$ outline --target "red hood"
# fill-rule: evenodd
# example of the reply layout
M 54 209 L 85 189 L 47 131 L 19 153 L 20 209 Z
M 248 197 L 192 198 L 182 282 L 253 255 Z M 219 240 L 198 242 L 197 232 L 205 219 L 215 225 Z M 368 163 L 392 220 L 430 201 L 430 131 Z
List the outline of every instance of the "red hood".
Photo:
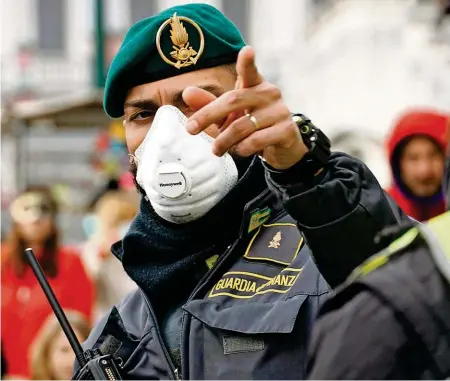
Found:
M 425 110 L 421 111 L 414 111 L 404 114 L 396 123 L 387 141 L 387 148 L 391 165 L 395 149 L 402 140 L 408 137 L 419 134 L 428 136 L 436 141 L 442 148 L 445 153 L 447 143 L 446 140 L 446 132 L 447 124 L 450 120 L 450 116 L 443 113 L 439 113 Z
M 429 110 L 416 110 L 405 113 L 398 119 L 386 142 L 387 149 L 393 177 L 393 184 L 388 191 L 395 200 L 406 213 L 415 218 L 421 220 L 429 218 L 444 211 L 444 202 L 441 194 L 427 200 L 418 199 L 411 195 L 401 183 L 400 180 L 398 164 L 395 153 L 398 146 L 404 139 L 416 135 L 424 135 L 433 139 L 442 149 L 445 153 L 447 143 L 446 138 L 446 134 L 447 126 L 450 122 L 450 116 L 443 113 L 436 112 Z

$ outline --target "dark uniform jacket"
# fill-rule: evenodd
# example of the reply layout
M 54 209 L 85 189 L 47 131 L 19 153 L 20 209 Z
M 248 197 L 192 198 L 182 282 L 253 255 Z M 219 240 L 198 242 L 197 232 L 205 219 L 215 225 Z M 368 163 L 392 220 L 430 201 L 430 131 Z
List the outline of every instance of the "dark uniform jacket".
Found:
M 327 300 L 321 309 L 319 319 L 314 327 L 308 367 L 310 379 L 444 379 L 450 376 L 450 212 L 420 228 L 427 229 L 427 235 L 422 234 L 416 227 L 408 231 L 386 249 L 356 269 L 347 284 L 337 291 L 335 295 Z M 429 225 L 439 228 L 429 237 Z
M 309 185 L 301 184 L 279 186 L 267 175 L 268 189 L 248 204 L 244 212 L 240 236 L 219 259 L 198 285 L 184 305 L 181 332 L 181 369 L 175 369 L 163 341 L 150 301 L 142 290 L 138 290 L 126 298 L 97 324 L 85 344 L 84 348 L 99 348 L 102 353 L 111 353 L 119 360 L 125 379 L 284 379 L 303 379 L 306 375 L 306 351 L 313 322 L 319 306 L 327 295 L 329 288 L 328 283 L 335 286 L 344 280 L 353 268 L 366 259 L 362 253 L 374 253 L 373 236 L 384 226 L 405 217 L 398 209 L 392 210 L 392 206 L 372 174 L 364 164 L 343 154 L 333 154 L 319 183 Z M 316 262 L 322 270 L 323 278 L 319 272 Z M 269 207 L 272 212 L 267 220 Z

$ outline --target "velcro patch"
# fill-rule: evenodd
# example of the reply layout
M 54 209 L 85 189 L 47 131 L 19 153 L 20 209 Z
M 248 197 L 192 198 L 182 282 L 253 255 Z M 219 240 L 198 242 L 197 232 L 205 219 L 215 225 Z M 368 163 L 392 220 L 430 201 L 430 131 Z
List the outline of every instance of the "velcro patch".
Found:
M 264 340 L 251 337 L 237 336 L 236 337 L 230 336 L 224 336 L 223 339 L 224 354 L 227 355 L 237 353 L 243 353 L 260 351 L 264 349 Z
M 122 342 L 118 340 L 113 336 L 109 334 L 108 334 L 103 342 L 99 348 L 100 352 L 103 354 L 109 354 L 113 356 L 113 357 L 117 354 L 120 349 L 122 345 Z
M 276 223 L 272 224 L 264 225 L 255 233 L 244 255 L 244 259 L 251 261 L 260 261 L 273 263 L 284 266 L 288 266 L 297 256 L 303 243 L 303 238 L 295 224 L 289 223 Z
M 261 294 L 270 293 L 278 293 L 282 294 L 287 293 L 296 282 L 301 273 L 302 269 L 285 268 L 279 274 L 272 278 L 255 273 L 236 271 L 232 271 L 225 273 L 221 279 L 214 286 L 209 295 L 210 298 L 221 296 L 228 296 L 239 299 L 249 299 Z

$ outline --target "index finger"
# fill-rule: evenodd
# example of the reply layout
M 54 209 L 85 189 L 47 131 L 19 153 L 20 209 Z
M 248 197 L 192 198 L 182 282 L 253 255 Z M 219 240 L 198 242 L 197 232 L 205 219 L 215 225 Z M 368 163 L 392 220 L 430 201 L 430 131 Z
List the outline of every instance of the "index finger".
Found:
M 239 53 L 237 60 L 236 67 L 238 78 L 237 82 L 241 88 L 247 88 L 256 86 L 262 83 L 264 80 L 263 76 L 260 74 L 256 66 L 255 59 L 255 54 L 254 49 L 250 46 L 244 46 Z
M 236 89 L 223 94 L 218 98 L 203 107 L 190 116 L 188 125 L 186 127 L 191 134 L 196 134 L 203 130 L 209 125 L 219 123 L 228 117 L 231 113 L 254 108 L 259 105 L 265 105 L 267 102 L 267 97 L 265 94 L 254 89 Z

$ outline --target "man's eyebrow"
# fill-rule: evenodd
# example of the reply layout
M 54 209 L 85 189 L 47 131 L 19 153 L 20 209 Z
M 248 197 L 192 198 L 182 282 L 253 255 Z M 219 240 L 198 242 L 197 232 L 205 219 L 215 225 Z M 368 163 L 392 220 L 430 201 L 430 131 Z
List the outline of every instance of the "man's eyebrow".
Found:
M 219 96 L 225 92 L 224 88 L 219 85 L 216 85 L 210 84 L 208 85 L 204 85 L 194 86 L 202 89 L 209 92 L 218 97 Z M 184 104 L 184 101 L 182 97 L 182 94 L 184 90 L 181 90 L 173 95 L 171 100 L 173 104 Z
M 215 85 L 211 84 L 212 85 L 203 85 L 197 86 L 200 88 L 212 93 L 213 94 L 217 96 L 218 96 L 222 95 L 225 91 L 223 87 L 219 85 Z
M 154 100 L 148 99 L 138 99 L 136 100 L 127 102 L 124 104 L 124 108 L 131 107 L 135 108 L 148 109 L 155 109 L 159 108 L 159 106 Z
M 124 108 L 130 107 L 150 110 L 154 110 L 159 108 L 160 106 L 157 102 L 151 99 L 139 99 L 126 102 L 125 101 Z M 213 94 L 216 96 L 220 96 L 224 91 L 223 87 L 219 85 L 215 85 L 209 84 L 211 85 L 200 85 L 195 87 L 200 88 Z M 172 95 L 170 103 L 175 104 L 184 104 L 183 97 L 182 99 L 182 94 L 184 90 L 180 90 Z

